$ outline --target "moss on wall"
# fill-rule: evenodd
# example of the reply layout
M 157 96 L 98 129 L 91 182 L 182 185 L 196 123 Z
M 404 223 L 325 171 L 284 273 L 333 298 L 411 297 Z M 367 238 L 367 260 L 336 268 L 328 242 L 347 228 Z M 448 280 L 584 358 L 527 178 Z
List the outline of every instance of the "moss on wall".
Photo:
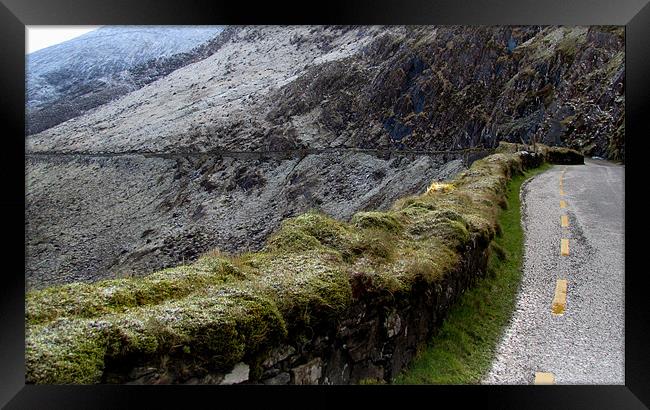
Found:
M 224 371 L 239 361 L 259 357 L 282 343 L 290 343 L 312 325 L 335 324 L 337 316 L 368 292 L 407 295 L 415 283 L 435 283 L 455 271 L 461 263 L 465 246 L 473 240 L 485 249 L 497 232 L 497 213 L 504 199 L 507 180 L 524 168 L 527 156 L 504 144 L 497 153 L 478 161 L 447 184 L 454 189 L 430 189 L 424 194 L 402 199 L 386 212 L 358 212 L 349 223 L 337 221 L 323 214 L 311 212 L 286 220 L 261 252 L 235 256 L 212 252 L 192 264 L 163 270 L 141 278 L 116 279 L 91 283 L 75 283 L 29 292 L 26 297 L 27 338 L 26 343 L 27 379 L 28 383 L 99 383 L 108 361 L 118 361 L 130 357 L 187 357 L 205 368 Z M 362 289 L 352 289 L 352 282 L 365 284 Z M 544 148 L 561 156 L 567 153 Z

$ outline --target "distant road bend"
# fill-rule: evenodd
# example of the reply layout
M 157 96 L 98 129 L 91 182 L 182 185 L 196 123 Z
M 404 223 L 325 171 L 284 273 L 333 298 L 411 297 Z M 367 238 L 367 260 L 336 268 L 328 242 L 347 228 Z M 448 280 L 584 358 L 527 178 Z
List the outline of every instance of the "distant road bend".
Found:
M 585 159 L 585 165 L 573 166 L 555 166 L 548 171 L 535 177 L 522 188 L 522 219 L 525 235 L 525 250 L 523 274 L 515 311 L 499 345 L 491 370 L 484 380 L 483 384 L 624 384 L 624 167 L 606 161 Z

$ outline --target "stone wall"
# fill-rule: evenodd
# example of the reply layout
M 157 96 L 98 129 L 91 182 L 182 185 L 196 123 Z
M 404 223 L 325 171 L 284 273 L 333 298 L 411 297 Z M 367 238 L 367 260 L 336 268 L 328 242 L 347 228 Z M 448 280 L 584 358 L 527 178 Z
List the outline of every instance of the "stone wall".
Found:
M 487 245 L 473 239 L 464 252 L 465 259 L 457 271 L 449 275 L 440 283 L 429 285 L 423 283 L 415 285 L 409 298 L 387 300 L 370 296 L 353 304 L 341 317 L 335 327 L 324 329 L 303 345 L 280 347 L 262 363 L 263 373 L 259 380 L 250 380 L 267 384 L 355 384 L 365 380 L 389 382 L 403 370 L 415 355 L 418 347 L 428 341 L 439 328 L 449 309 L 462 293 L 485 275 L 488 254 Z
M 295 344 L 283 344 L 273 349 L 266 355 L 248 363 L 242 362 L 235 365 L 230 373 L 209 373 L 189 369 L 182 363 L 151 363 L 128 370 L 119 366 L 108 369 L 105 382 L 135 384 L 165 384 L 172 383 L 195 384 L 225 384 L 252 383 L 273 385 L 290 384 L 356 384 L 363 381 L 382 381 L 389 382 L 403 370 L 415 355 L 418 347 L 427 342 L 437 331 L 450 308 L 463 292 L 485 275 L 488 255 L 488 244 L 475 235 L 465 247 L 461 264 L 440 282 L 429 284 L 422 282 L 414 284 L 410 294 L 399 297 L 377 293 L 364 293 L 362 297 L 345 310 L 334 324 L 330 321 L 315 324 L 312 337 Z M 363 287 L 364 283 L 353 283 L 353 287 Z M 189 376 L 188 371 L 198 373 Z
M 236 364 L 229 373 L 214 373 L 188 368 L 183 362 L 150 364 L 127 371 L 123 368 L 107 369 L 105 381 L 133 384 L 165 384 L 169 383 L 194 384 L 260 384 L 275 385 L 298 384 L 357 384 L 365 381 L 390 383 L 413 359 L 419 347 L 427 343 L 439 329 L 453 303 L 479 279 L 485 276 L 489 251 L 489 240 L 473 232 L 470 239 L 459 251 L 461 263 L 441 280 L 433 283 L 421 281 L 412 285 L 410 292 L 393 295 L 381 291 L 369 292 L 362 276 L 351 278 L 353 293 L 358 295 L 352 304 L 334 320 L 328 319 L 312 324 L 311 332 L 287 339 L 299 342 L 279 345 L 263 356 Z M 514 144 L 501 144 L 500 151 L 517 152 L 523 169 L 535 168 L 541 165 L 549 154 L 540 155 L 515 149 Z M 544 146 L 544 150 L 557 151 Z
M 358 212 L 349 224 L 313 212 L 286 221 L 261 252 L 238 256 L 207 254 L 195 263 L 161 271 L 145 277 L 65 285 L 27 293 L 26 298 L 26 366 L 28 383 L 230 384 L 241 383 L 283 384 L 353 384 L 369 380 L 390 382 L 414 357 L 418 348 L 430 340 L 459 296 L 485 274 L 491 240 L 497 234 L 499 207 L 504 207 L 507 181 L 524 169 L 539 166 L 546 156 L 519 150 L 515 153 L 498 153 L 480 160 L 448 183 L 434 183 L 425 194 L 400 200 L 387 212 Z

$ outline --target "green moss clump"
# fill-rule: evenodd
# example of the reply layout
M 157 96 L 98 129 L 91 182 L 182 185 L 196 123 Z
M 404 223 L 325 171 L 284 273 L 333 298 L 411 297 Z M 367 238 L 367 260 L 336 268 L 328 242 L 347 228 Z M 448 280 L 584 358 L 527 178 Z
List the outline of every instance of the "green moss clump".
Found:
M 247 265 L 245 260 L 240 257 L 207 254 L 198 259 L 191 267 L 192 269 L 212 275 L 224 282 L 227 282 L 233 280 L 238 280 L 246 278 L 247 274 L 250 270 L 250 266 Z
M 264 295 L 239 287 L 222 288 L 210 287 L 191 297 L 136 309 L 123 313 L 108 315 L 99 320 L 62 318 L 46 326 L 35 326 L 30 329 L 27 339 L 26 357 L 29 370 L 27 380 L 34 383 L 98 383 L 101 379 L 106 357 L 110 360 L 131 356 L 148 357 L 191 351 L 195 361 L 203 362 L 208 368 L 224 371 L 246 357 L 271 348 L 287 336 L 286 325 L 274 302 Z
M 326 215 L 315 211 L 312 211 L 283 222 L 282 226 L 267 245 L 267 250 L 272 251 L 276 250 L 289 251 L 304 251 L 318 247 L 312 238 L 316 239 L 320 245 L 336 249 L 344 249 L 349 243 L 352 236 L 352 232 L 349 226 Z
M 132 307 L 157 304 L 169 299 L 183 297 L 208 286 L 242 279 L 246 276 L 245 272 L 223 257 L 211 256 L 203 256 L 194 265 L 176 267 L 156 272 L 143 278 L 127 278 L 106 280 L 95 283 L 73 283 L 30 292 L 26 296 L 26 318 L 28 323 L 39 324 L 61 317 L 71 317 L 92 318 L 111 313 L 123 312 Z
M 470 239 L 469 233 L 466 227 L 462 222 L 445 219 L 439 219 L 434 226 L 437 236 L 441 237 L 444 242 L 454 248 L 458 249 L 463 247 Z
M 284 228 L 286 229 L 282 229 L 270 238 L 267 245 L 267 250 L 278 252 L 299 252 L 316 249 L 322 246 L 319 240 L 299 229 Z
M 402 222 L 394 215 L 388 212 L 358 212 L 352 218 L 352 222 L 356 227 L 361 228 L 379 229 L 394 233 L 399 233 L 403 228 Z
M 430 284 L 441 280 L 458 266 L 460 259 L 460 255 L 442 240 L 438 238 L 434 237 L 412 244 L 405 245 L 400 251 L 401 259 L 396 265 L 392 274 L 401 280 L 404 289 L 409 290 L 416 282 L 423 282 Z
M 296 253 L 280 258 L 268 258 L 260 263 L 260 278 L 254 285 L 258 290 L 275 300 L 280 311 L 285 318 L 287 323 L 294 327 L 334 317 L 351 303 L 351 288 L 348 275 L 343 268 L 343 261 L 339 253 L 334 251 L 309 251 L 301 253 Z
M 395 253 L 395 243 L 396 239 L 394 235 L 384 230 L 375 228 L 368 228 L 363 230 L 361 234 L 357 236 L 350 245 L 348 249 L 345 250 L 344 255 L 348 260 L 361 256 L 368 257 L 379 263 L 390 261 L 394 259 Z
M 101 328 L 93 327 L 88 320 L 63 318 L 47 326 L 27 326 L 25 356 L 27 372 L 26 373 L 26 383 L 65 384 L 75 383 L 80 384 L 99 383 L 104 367 L 104 359 L 107 343 Z
M 403 201 L 398 201 L 395 208 L 403 211 L 408 212 L 407 210 L 411 210 L 414 212 L 418 212 L 422 210 L 433 210 L 438 209 L 434 203 L 428 202 L 424 200 L 416 198 L 409 198 Z
M 266 296 L 257 292 L 239 286 L 226 288 L 209 288 L 197 295 L 177 302 L 159 306 L 153 309 L 137 312 L 124 319 L 128 322 L 121 322 L 119 328 L 132 328 L 133 318 L 140 319 L 140 323 L 148 323 L 140 332 L 143 336 L 153 336 L 158 342 L 157 352 L 173 352 L 176 346 L 189 346 L 194 357 L 205 362 L 207 366 L 219 370 L 226 370 L 249 355 L 279 343 L 286 335 L 286 324 L 275 303 Z M 141 351 L 142 344 L 129 343 L 121 354 L 135 352 L 147 354 L 149 350 Z
M 464 225 L 464 220 L 461 214 L 451 209 L 445 209 L 443 210 L 439 210 L 432 213 L 433 218 L 440 220 L 441 219 L 446 219 L 451 221 L 460 222 Z

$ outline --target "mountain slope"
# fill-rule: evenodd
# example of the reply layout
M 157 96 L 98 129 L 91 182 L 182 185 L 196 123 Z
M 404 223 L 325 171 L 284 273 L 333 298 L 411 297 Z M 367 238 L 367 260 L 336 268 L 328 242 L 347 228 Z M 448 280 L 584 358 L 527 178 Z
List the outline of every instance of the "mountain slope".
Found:
M 440 27 L 340 28 L 331 38 L 309 27 L 273 28 L 246 27 L 214 55 L 148 88 L 132 94 L 118 103 L 33 139 L 33 148 L 89 151 L 168 150 L 180 146 L 193 150 L 220 149 L 258 149 L 261 138 L 254 133 L 271 134 L 293 147 L 347 146 L 424 149 L 458 147 L 480 144 L 494 145 L 497 140 L 542 142 L 585 150 L 586 154 L 624 160 L 623 124 L 624 88 L 623 28 L 598 27 L 474 27 Z M 144 128 L 140 118 L 147 118 Z
M 37 51 L 26 56 L 27 64 L 26 82 L 27 94 L 28 134 L 39 132 L 138 88 L 146 81 L 150 82 L 154 80 L 151 75 L 144 77 L 145 69 L 162 59 L 168 66 L 171 57 L 187 59 L 196 47 L 219 35 L 224 29 L 218 26 L 105 26 L 77 38 Z
M 255 251 L 286 217 L 314 208 L 344 220 L 360 209 L 386 209 L 396 198 L 422 192 L 431 180 L 447 178 L 463 167 L 456 155 L 433 155 L 421 152 L 493 145 L 499 140 L 549 142 L 583 149 L 589 154 L 623 159 L 624 62 L 622 28 L 600 27 L 322 27 L 250 27 L 228 28 L 229 35 L 213 53 L 93 111 L 27 138 L 27 277 L 30 287 L 75 280 L 92 280 L 124 274 L 139 275 L 196 258 L 201 253 L 215 247 L 231 252 Z M 382 150 L 358 152 L 358 148 Z

